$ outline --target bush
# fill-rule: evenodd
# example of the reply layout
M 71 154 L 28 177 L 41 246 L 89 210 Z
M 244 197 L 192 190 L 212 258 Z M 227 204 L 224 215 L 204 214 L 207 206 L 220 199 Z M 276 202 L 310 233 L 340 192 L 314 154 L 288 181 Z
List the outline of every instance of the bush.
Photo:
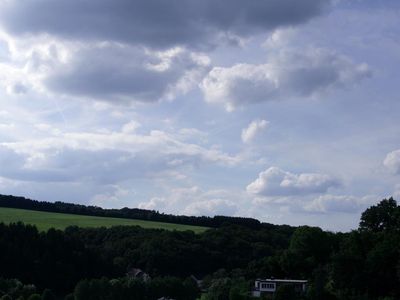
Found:
M 56 298 L 52 291 L 48 289 L 45 289 L 42 295 L 41 299 L 44 300 L 56 300 Z
M 63 299 L 66 300 L 75 300 L 74 294 L 72 293 L 68 295 Z
M 297 295 L 293 286 L 294 285 L 290 285 L 286 284 L 285 285 L 281 285 L 277 290 L 275 295 L 274 300 L 295 300 L 299 299 Z

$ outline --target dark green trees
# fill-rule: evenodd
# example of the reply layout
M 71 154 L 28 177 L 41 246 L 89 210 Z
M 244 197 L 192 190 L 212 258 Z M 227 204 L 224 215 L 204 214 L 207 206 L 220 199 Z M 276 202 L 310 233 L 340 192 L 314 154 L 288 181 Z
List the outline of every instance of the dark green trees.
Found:
M 281 285 L 277 290 L 275 296 L 274 295 L 274 300 L 298 300 L 300 299 L 299 295 L 297 295 L 293 286 L 291 285 Z
M 378 204 L 369 208 L 362 214 L 359 228 L 363 231 L 381 232 L 384 231 L 400 231 L 400 208 L 397 204 L 397 202 L 392 198 L 382 200 L 379 204 Z
M 303 226 L 296 229 L 291 239 L 288 250 L 284 253 L 281 260 L 283 268 L 288 276 L 292 278 L 310 278 L 312 274 L 313 270 L 329 261 L 335 242 L 333 235 L 327 232 L 322 231 L 322 229 L 315 227 Z
M 191 279 L 182 280 L 174 277 L 169 277 L 155 278 L 147 282 L 142 281 L 125 277 L 125 278 L 114 279 L 110 280 L 106 278 L 86 280 L 79 282 L 75 289 L 74 295 L 76 300 L 107 300 L 111 299 L 116 300 L 135 300 L 139 299 L 144 300 L 149 300 L 158 299 L 162 297 L 168 297 L 179 300 L 195 300 L 199 295 L 199 291 L 196 285 L 191 282 Z
M 41 299 L 44 300 L 56 300 L 56 297 L 52 291 L 48 289 L 45 289 L 43 292 Z
M 388 297 L 392 297 L 396 299 L 400 298 L 400 276 L 398 267 L 400 260 L 400 238 L 399 215 L 399 207 L 396 201 L 391 198 L 382 200 L 380 203 L 367 209 L 362 215 L 359 230 L 351 232 L 343 241 L 339 250 L 334 256 L 332 262 L 332 276 L 335 286 L 342 298 L 348 297 L 351 295 L 368 299 L 377 299 L 384 296 Z

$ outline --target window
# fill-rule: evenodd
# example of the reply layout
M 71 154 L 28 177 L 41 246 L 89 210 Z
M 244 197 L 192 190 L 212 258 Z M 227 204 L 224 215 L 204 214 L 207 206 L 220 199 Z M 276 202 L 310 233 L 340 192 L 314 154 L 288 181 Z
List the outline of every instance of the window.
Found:
M 263 289 L 274 290 L 275 288 L 275 284 L 273 283 L 262 283 L 261 285 L 261 289 Z

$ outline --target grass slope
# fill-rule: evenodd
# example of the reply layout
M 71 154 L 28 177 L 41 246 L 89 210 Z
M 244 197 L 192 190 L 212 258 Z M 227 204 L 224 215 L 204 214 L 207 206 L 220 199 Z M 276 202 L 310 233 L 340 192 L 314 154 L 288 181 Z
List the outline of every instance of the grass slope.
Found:
M 133 226 L 135 225 L 147 228 L 173 230 L 191 230 L 197 233 L 207 230 L 207 227 L 194 226 L 159 222 L 127 219 L 102 217 L 88 216 L 46 212 L 20 209 L 6 208 L 0 207 L 0 221 L 7 224 L 20 221 L 26 224 L 36 225 L 39 230 L 48 230 L 49 228 L 64 229 L 69 226 L 74 225 L 81 227 L 108 227 L 120 225 L 129 225 Z

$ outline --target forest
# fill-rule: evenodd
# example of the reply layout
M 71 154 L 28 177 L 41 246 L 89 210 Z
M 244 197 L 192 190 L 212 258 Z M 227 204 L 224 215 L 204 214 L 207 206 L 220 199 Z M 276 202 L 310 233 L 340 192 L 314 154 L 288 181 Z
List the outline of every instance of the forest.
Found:
M 396 300 L 400 298 L 400 207 L 394 198 L 382 200 L 362 213 L 358 229 L 345 233 L 324 231 L 318 227 L 277 225 L 259 223 L 240 223 L 241 218 L 233 218 L 231 222 L 224 222 L 202 233 L 196 234 L 191 231 L 170 231 L 159 229 L 144 229 L 137 226 L 120 226 L 109 228 L 89 228 L 69 227 L 63 231 L 52 229 L 40 233 L 36 227 L 19 223 L 0 225 L 0 299 L 86 299 L 136 299 L 151 300 L 163 297 L 180 300 L 202 299 L 207 300 L 228 300 L 251 299 L 250 292 L 256 278 L 292 278 L 308 280 L 308 288 L 305 294 L 296 294 L 287 287 L 276 293 L 274 300 Z M 128 272 L 134 268 L 142 270 L 151 276 L 149 280 L 131 277 Z M 197 279 L 203 280 L 200 286 Z

